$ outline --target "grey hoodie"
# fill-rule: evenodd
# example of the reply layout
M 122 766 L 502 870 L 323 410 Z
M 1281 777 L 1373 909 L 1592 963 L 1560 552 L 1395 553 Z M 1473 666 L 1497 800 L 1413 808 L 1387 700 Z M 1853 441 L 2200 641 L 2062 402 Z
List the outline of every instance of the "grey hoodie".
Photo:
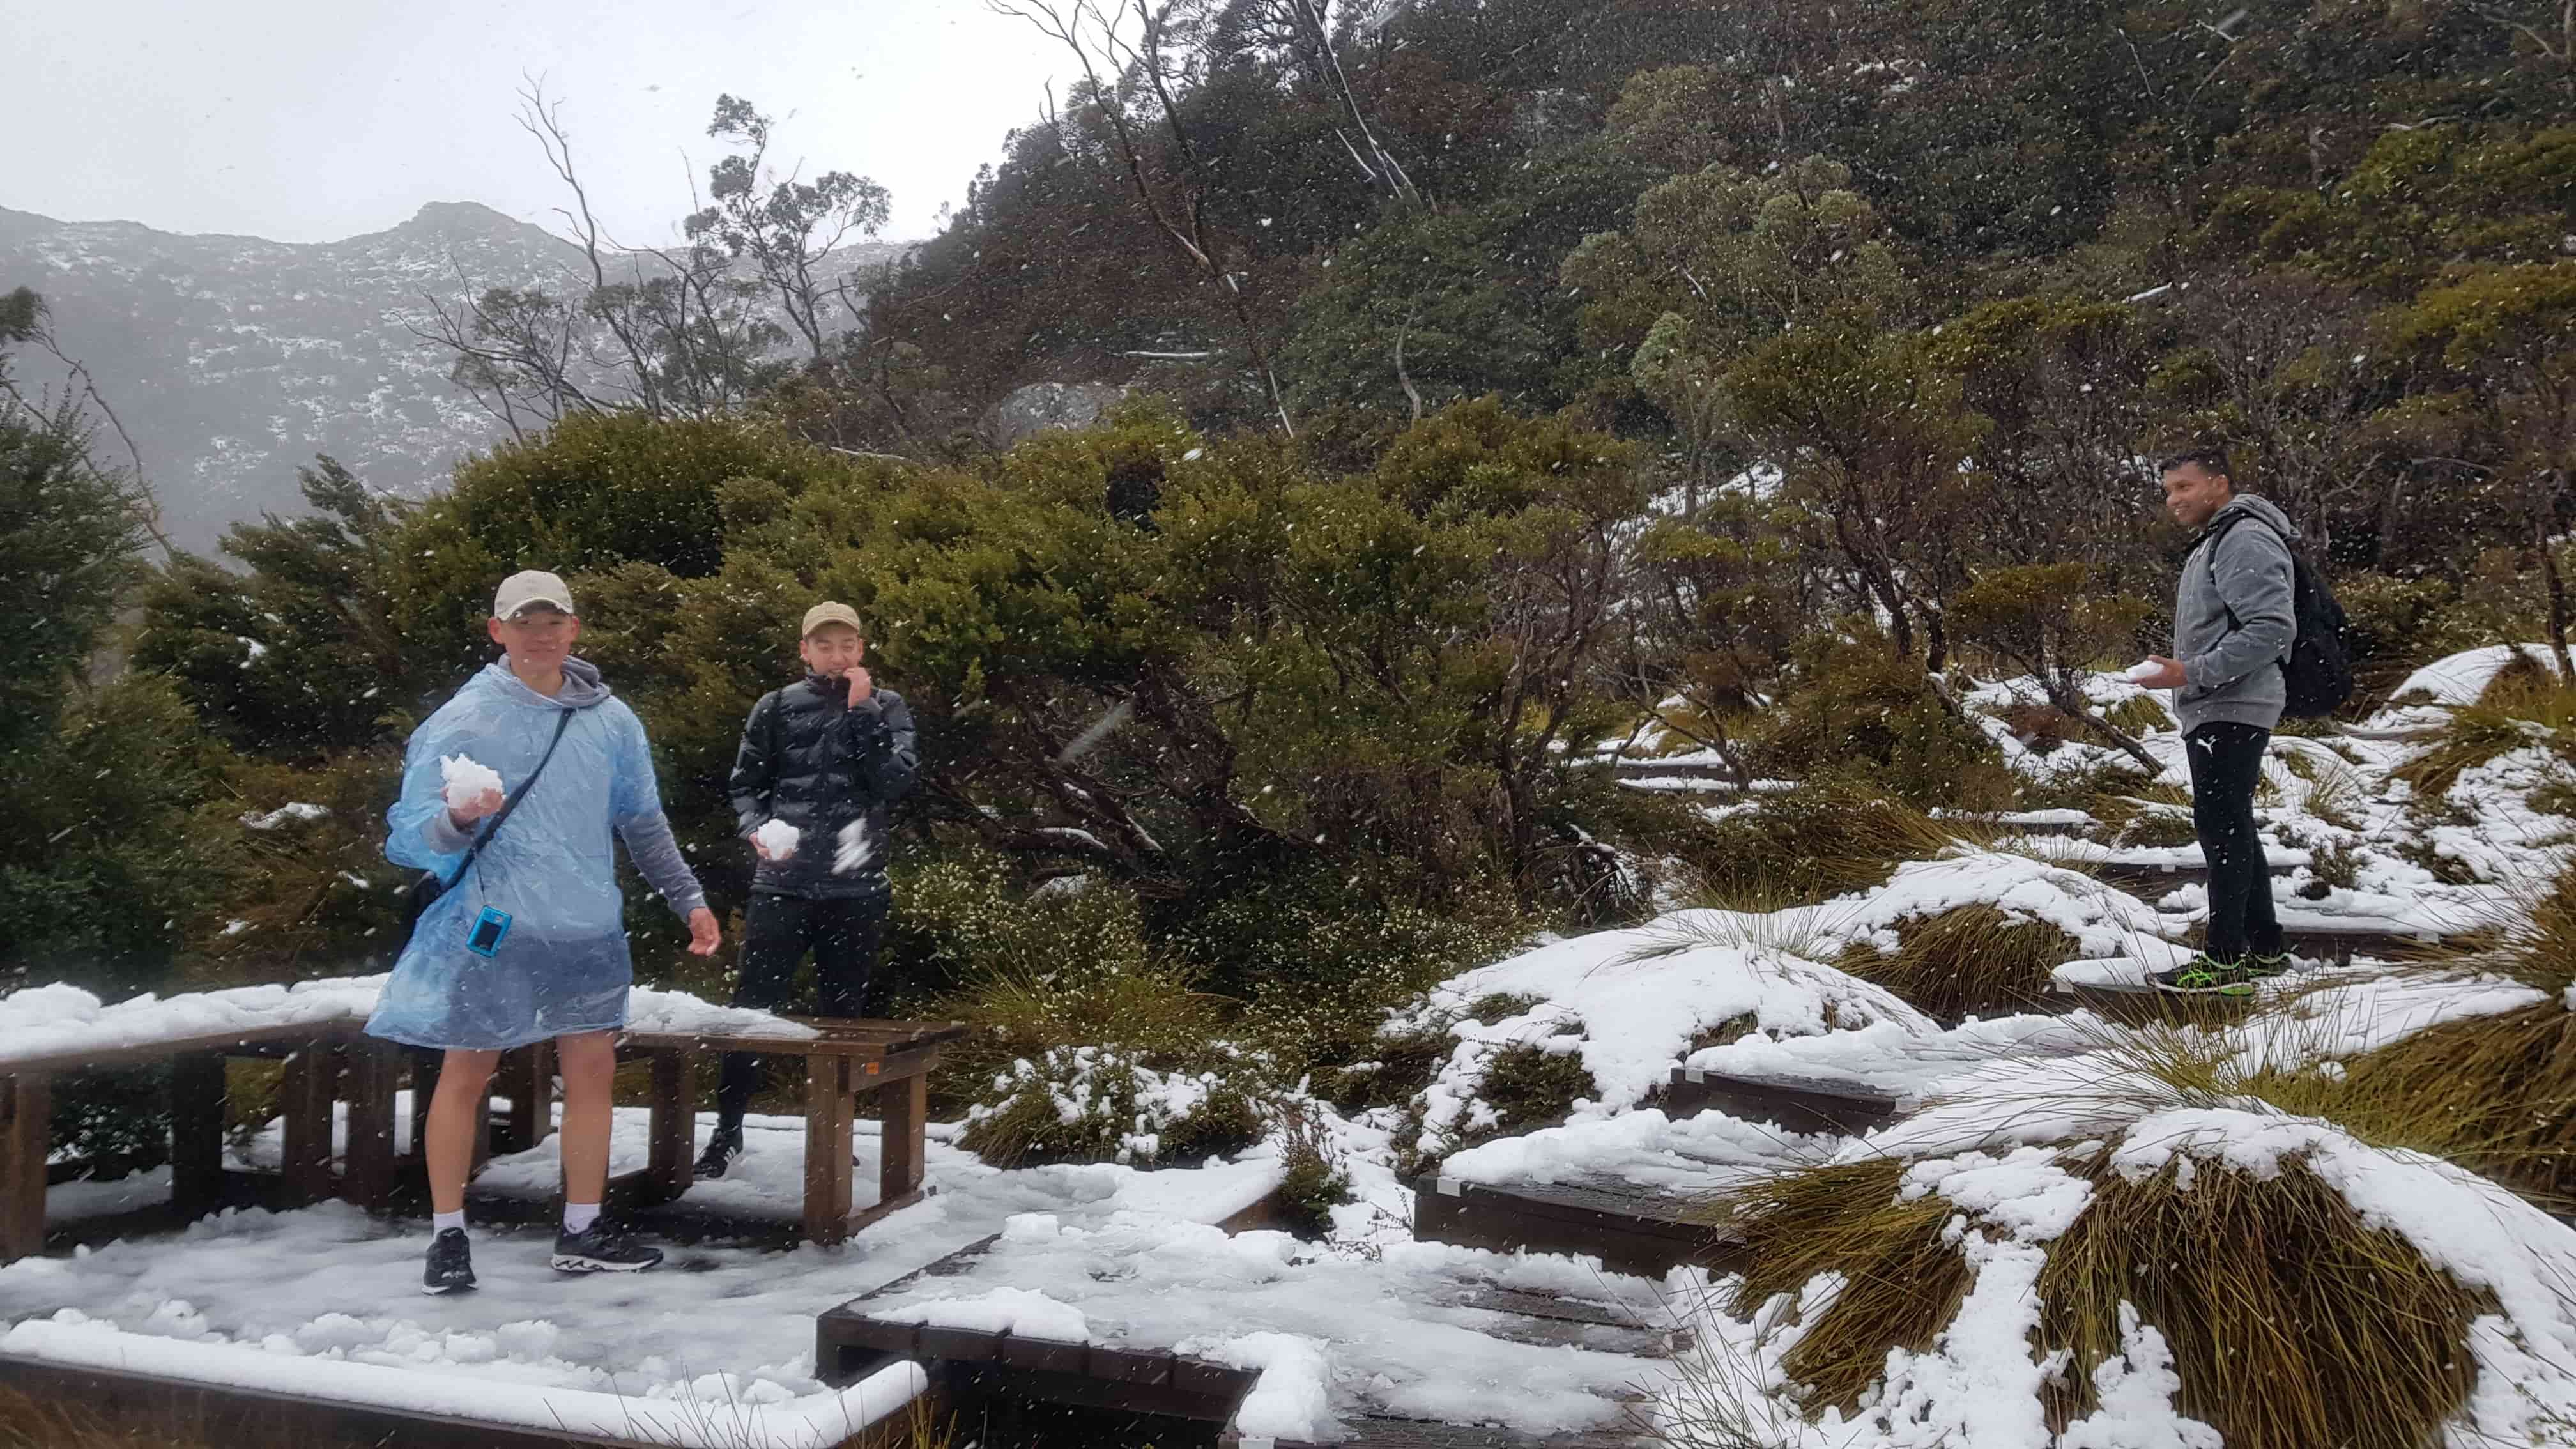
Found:
M 2208 527 L 2214 530 L 2232 515 L 2246 515 L 2213 541 L 2204 538 L 2186 557 L 2177 591 L 2174 657 L 2183 664 L 2188 682 L 2175 692 L 2174 707 L 2183 734 L 2212 722 L 2242 723 L 2271 729 L 2277 726 L 2286 698 L 2281 663 L 2290 653 L 2296 634 L 2292 557 L 2282 538 L 2298 536 L 2281 510 L 2264 498 L 2240 494 L 2213 516 Z

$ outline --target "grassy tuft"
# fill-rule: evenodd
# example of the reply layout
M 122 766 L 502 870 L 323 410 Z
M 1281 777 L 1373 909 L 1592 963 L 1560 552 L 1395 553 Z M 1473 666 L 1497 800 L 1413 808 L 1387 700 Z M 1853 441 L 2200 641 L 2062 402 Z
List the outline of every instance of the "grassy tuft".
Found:
M 1884 885 L 1900 862 L 1934 857 L 1961 843 L 1962 823 L 1937 819 L 1921 810 L 1853 787 L 1827 784 L 1763 798 L 1719 822 L 1711 833 L 1715 844 L 1695 863 L 1701 888 L 1698 906 L 1739 911 L 1773 911 Z
M 1792 1380 L 1807 1387 L 1810 1409 L 1831 1405 L 1850 1410 L 1881 1375 L 1888 1348 L 1927 1349 L 1952 1318 L 1971 1283 L 1972 1271 L 1944 1231 L 1956 1209 L 1938 1196 L 1898 1202 L 1896 1190 L 1907 1165 L 1893 1158 L 1820 1166 L 1769 1178 L 1711 1210 L 1710 1220 L 1744 1236 L 1752 1265 L 1736 1288 L 1731 1311 L 1746 1318 L 1778 1294 L 1793 1294 L 1823 1272 L 1841 1274 L 1847 1283 L 1788 1353 L 1783 1365 Z
M 2122 1351 L 2120 1312 L 2125 1303 L 2162 1333 L 2175 1357 L 2178 1411 L 2213 1425 L 2234 1449 L 2299 1449 L 2330 1444 L 2359 1449 L 2414 1449 L 2441 1439 L 2441 1426 L 2462 1404 L 2477 1374 L 2467 1335 L 2481 1302 L 2397 1235 L 2366 1223 L 2341 1194 L 2297 1161 L 2269 1179 L 2201 1165 L 2185 1179 L 2172 1170 L 2133 1182 L 2108 1167 L 2105 1152 L 2090 1173 L 2094 1200 L 2051 1248 L 2039 1281 L 2042 1345 L 2074 1354 L 2049 1407 L 2060 1425 L 2095 1409 L 2093 1369 Z
M 2154 784 L 2130 794 L 2106 794 L 2093 801 L 2088 810 L 2102 825 L 2106 843 L 2114 846 L 2175 848 L 2198 842 L 2187 791 Z
M 1853 943 L 1836 964 L 1845 971 L 1878 984 L 1938 1020 L 1956 1020 L 1966 1016 L 2006 1014 L 2044 1004 L 2055 967 L 2080 955 L 2080 944 L 2046 921 L 2014 918 L 1994 906 L 1980 903 L 1954 907 L 1934 916 L 1906 921 L 1895 929 L 1900 943 L 1892 953 L 1866 941 Z
M 2325 1443 L 2367 1449 L 2415 1449 L 2435 1441 L 2476 1377 L 2468 1329 L 2485 1305 L 2393 1233 L 2368 1225 L 2336 1191 L 2296 1161 L 2269 1179 L 2206 1164 L 2131 1181 L 2110 1166 L 2112 1153 L 2098 1149 L 2060 1165 L 2091 1183 L 2092 1200 L 2050 1250 L 2037 1287 L 2042 1306 L 2034 1353 L 2068 1353 L 2069 1365 L 2045 1394 L 2051 1424 L 2059 1429 L 2094 1409 L 2094 1369 L 2121 1352 L 2124 1304 L 2161 1332 L 2175 1356 L 2180 1411 L 2215 1426 L 2231 1449 L 2307 1449 Z M 1902 1161 L 1876 1160 L 1813 1167 L 1772 1178 L 1726 1201 L 1710 1215 L 1749 1239 L 1752 1265 L 1728 1306 L 1742 1318 L 1830 1273 L 1845 1282 L 1781 1361 L 1809 1415 L 1831 1406 L 1851 1414 L 1883 1380 L 1891 1349 L 1928 1350 L 1953 1321 L 1974 1277 L 1949 1228 L 1960 1209 L 1936 1196 L 1899 1201 Z
M 2563 761 L 2576 765 L 2576 689 L 2563 686 L 2536 669 L 2531 674 L 2502 674 L 2474 704 L 2457 707 L 2434 737 L 2390 773 L 2411 786 L 2417 799 L 2436 800 L 2448 794 L 2464 773 L 2534 745 L 2546 749 Z

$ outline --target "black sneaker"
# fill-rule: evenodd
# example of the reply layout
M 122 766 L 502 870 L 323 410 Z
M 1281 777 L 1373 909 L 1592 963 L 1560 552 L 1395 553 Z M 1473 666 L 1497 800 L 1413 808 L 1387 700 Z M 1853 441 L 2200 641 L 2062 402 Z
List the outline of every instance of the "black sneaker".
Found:
M 716 1130 L 695 1162 L 693 1173 L 698 1181 L 722 1178 L 733 1163 L 744 1154 L 745 1146 L 741 1129 L 737 1127 L 730 1129 L 720 1128 Z
M 2272 955 L 2249 954 L 2242 965 L 2247 976 L 2257 981 L 2274 979 L 2286 974 L 2296 968 L 2297 962 L 2291 954 L 2286 951 Z
M 579 1233 L 560 1231 L 550 1262 L 555 1271 L 566 1273 L 611 1272 L 634 1272 L 650 1269 L 662 1261 L 663 1251 L 637 1243 L 631 1235 L 601 1219 Z
M 2243 964 L 2217 962 L 2204 954 L 2175 969 L 2154 974 L 2153 980 L 2163 990 L 2183 993 L 2240 996 L 2252 995 L 2256 987 Z
M 437 1295 L 473 1289 L 477 1283 L 471 1263 L 469 1238 L 463 1229 L 447 1228 L 436 1233 L 428 1251 L 423 1281 L 423 1293 Z

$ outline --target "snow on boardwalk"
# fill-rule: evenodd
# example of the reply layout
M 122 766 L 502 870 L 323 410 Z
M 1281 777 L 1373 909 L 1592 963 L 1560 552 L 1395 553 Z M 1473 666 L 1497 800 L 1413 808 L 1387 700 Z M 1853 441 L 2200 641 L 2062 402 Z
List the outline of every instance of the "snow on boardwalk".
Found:
M 1242 1438 L 1334 1443 L 1367 1416 L 1503 1426 L 1529 1435 L 1618 1428 L 1639 1396 L 1666 1379 L 1665 1334 L 1682 1316 L 1660 1282 L 1606 1273 L 1582 1259 L 1542 1255 L 1512 1256 L 1430 1242 L 1390 1243 L 1375 1259 L 1316 1247 L 1277 1232 L 1225 1233 L 1151 1212 L 1124 1212 L 1079 1225 L 1047 1212 L 1014 1217 L 995 1243 L 937 1275 L 925 1275 L 851 1308 L 877 1324 L 918 1324 L 1133 1351 L 1167 1352 L 1259 1373 L 1232 1422 Z M 1605 1309 L 1590 1332 L 1535 1334 L 1510 1306 L 1525 1295 L 1581 1301 Z
M 269 1387 L 387 1407 L 464 1413 L 496 1422 L 571 1425 L 671 1442 L 800 1446 L 839 1442 L 851 1415 L 912 1397 L 906 1384 L 874 1379 L 834 1392 L 814 1377 L 815 1316 L 997 1232 L 1012 1215 L 1040 1211 L 1079 1225 L 1138 1210 L 1178 1223 L 1221 1220 L 1260 1198 L 1277 1182 L 1277 1163 L 1257 1149 L 1232 1163 L 1148 1173 L 1109 1164 L 998 1171 L 934 1138 L 927 1163 L 931 1198 L 879 1221 L 840 1250 L 763 1251 L 708 1245 L 675 1249 L 665 1267 L 648 1274 L 562 1279 L 546 1265 L 552 1231 L 476 1228 L 477 1292 L 432 1299 L 418 1292 L 425 1233 L 418 1223 L 387 1223 L 339 1202 L 291 1212 L 235 1211 L 172 1235 L 121 1241 L 69 1258 L 27 1258 L 0 1270 L 0 1354 Z M 729 1178 L 690 1194 L 744 1215 L 795 1219 L 801 1194 L 801 1121 L 752 1118 L 751 1154 Z M 491 1165 L 483 1184 L 508 1195 L 542 1195 L 556 1172 L 550 1145 Z M 643 1113 L 620 1111 L 614 1150 L 621 1159 L 643 1153 Z M 749 1425 L 760 1437 L 724 1438 Z

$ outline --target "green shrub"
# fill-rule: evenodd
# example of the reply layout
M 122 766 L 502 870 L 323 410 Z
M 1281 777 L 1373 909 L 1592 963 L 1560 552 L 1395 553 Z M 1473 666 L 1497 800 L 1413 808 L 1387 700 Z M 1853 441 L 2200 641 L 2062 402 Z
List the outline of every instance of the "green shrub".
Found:
M 1287 1059 L 1333 1068 L 1379 1055 L 1378 1032 L 1390 1009 L 1412 1000 L 1438 982 L 1508 955 L 1529 933 L 1526 918 L 1499 896 L 1466 894 L 1456 908 L 1436 908 L 1360 881 L 1313 870 L 1251 881 L 1170 927 L 1157 942 L 1219 991 L 1247 999 L 1245 1034 Z
M 1181 1162 L 1241 1151 L 1261 1138 L 1261 1119 L 1243 1085 L 1215 1071 L 1191 1073 L 1159 1071 L 1115 1050 L 1093 1046 L 1056 1047 L 1033 1059 L 1019 1059 L 993 1078 L 969 1112 L 959 1144 L 998 1168 L 1066 1161 Z
M 1276 1196 L 1289 1229 L 1303 1237 L 1320 1238 L 1330 1230 L 1332 1209 L 1352 1200 L 1352 1184 L 1344 1162 L 1333 1145 L 1323 1120 L 1308 1104 L 1291 1101 L 1282 1108 L 1280 1127 L 1283 1174 Z
M 1543 1044 L 1523 1042 L 1501 1048 L 1487 1061 L 1476 1095 L 1494 1109 L 1497 1119 L 1494 1130 L 1497 1135 L 1509 1135 L 1559 1123 L 1571 1112 L 1577 1099 L 1597 1096 L 1599 1089 L 1577 1050 L 1553 1051 Z
M 1945 706 L 1915 662 L 1896 657 L 1879 639 L 1833 637 L 1805 649 L 1759 754 L 1762 773 L 1811 780 L 1836 775 L 1913 805 L 2001 808 L 2013 799 L 2014 781 L 1993 747 L 1974 726 Z

